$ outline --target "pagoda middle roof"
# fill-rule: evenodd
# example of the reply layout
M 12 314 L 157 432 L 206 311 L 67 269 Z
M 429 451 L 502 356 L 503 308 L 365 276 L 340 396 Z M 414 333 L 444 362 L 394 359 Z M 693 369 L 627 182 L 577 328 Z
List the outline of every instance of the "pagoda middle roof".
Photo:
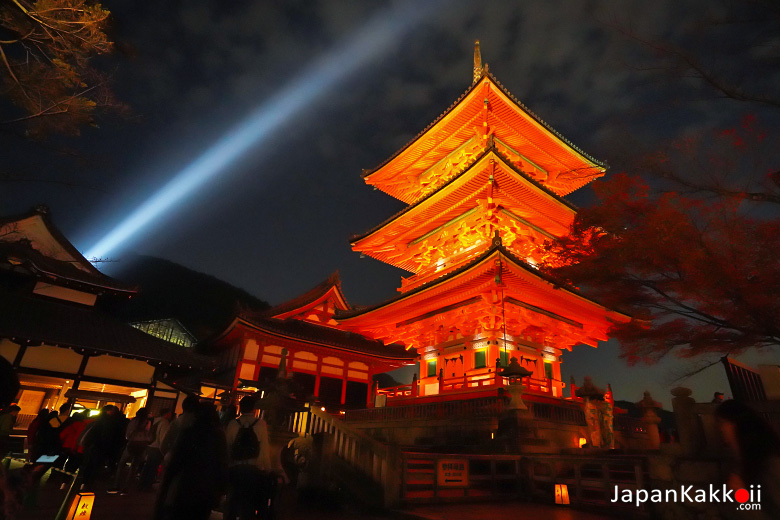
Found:
M 371 182 L 371 178 L 388 167 L 402 156 L 407 153 L 429 133 L 439 126 L 445 124 L 444 120 L 452 116 L 465 99 L 472 95 L 483 85 L 487 82 L 496 87 L 497 91 L 510 101 L 510 105 L 514 105 L 514 109 L 525 116 L 540 128 L 548 142 L 557 142 L 557 146 L 562 149 L 568 149 L 568 157 L 581 165 L 586 165 L 595 169 L 605 170 L 607 165 L 586 153 L 574 144 L 528 108 L 516 98 L 488 71 L 483 71 L 482 75 L 479 80 L 474 82 L 450 107 L 401 148 L 376 167 L 364 170 L 362 174 L 367 183 L 372 184 L 392 195 L 406 202 L 411 202 L 415 199 L 412 195 L 403 196 L 393 193 L 382 186 L 380 182 Z M 579 184 L 584 185 L 593 178 Z M 567 190 L 564 194 L 573 190 Z
M 436 197 L 439 197 L 460 181 L 474 169 L 475 165 L 490 155 L 497 157 L 506 168 L 532 187 L 546 198 L 550 198 L 566 208 L 572 215 L 578 210 L 577 206 L 551 190 L 518 168 L 494 146 L 490 145 L 486 148 L 468 164 L 464 167 L 447 182 L 425 196 L 399 211 L 384 221 L 365 232 L 351 237 L 350 241 L 352 245 L 376 233 L 385 227 L 417 209 L 425 205 Z

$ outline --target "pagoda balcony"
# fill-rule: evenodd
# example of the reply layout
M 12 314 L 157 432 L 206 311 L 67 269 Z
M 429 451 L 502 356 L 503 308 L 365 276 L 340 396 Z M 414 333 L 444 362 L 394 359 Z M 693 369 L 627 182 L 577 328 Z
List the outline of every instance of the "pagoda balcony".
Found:
M 385 407 L 402 406 L 427 402 L 438 402 L 478 398 L 488 395 L 495 396 L 499 394 L 499 390 L 507 387 L 509 383 L 508 379 L 501 376 L 495 372 L 480 371 L 461 376 L 448 378 L 432 377 L 424 378 L 418 382 L 416 379 L 410 384 L 396 386 L 377 390 L 373 402 Z M 524 395 L 532 395 L 553 398 L 560 398 L 564 382 L 552 379 L 529 376 L 521 379 L 525 386 Z

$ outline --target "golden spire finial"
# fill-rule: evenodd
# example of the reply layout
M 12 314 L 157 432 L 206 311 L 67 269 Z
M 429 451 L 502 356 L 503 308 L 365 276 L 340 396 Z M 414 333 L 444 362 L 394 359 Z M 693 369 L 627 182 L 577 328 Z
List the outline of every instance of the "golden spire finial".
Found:
M 481 77 L 483 73 L 483 68 L 481 55 L 480 48 L 480 44 L 479 40 L 475 40 L 474 56 L 473 77 L 473 83 L 476 83 Z

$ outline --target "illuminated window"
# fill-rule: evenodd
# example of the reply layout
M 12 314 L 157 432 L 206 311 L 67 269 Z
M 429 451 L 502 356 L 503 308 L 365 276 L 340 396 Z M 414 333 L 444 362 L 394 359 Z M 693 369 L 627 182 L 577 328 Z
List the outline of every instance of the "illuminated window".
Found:
M 427 367 L 427 373 L 428 377 L 435 377 L 437 374 L 437 362 L 436 360 L 432 360 L 428 362 Z
M 195 337 L 187 331 L 181 323 L 174 319 L 167 319 L 163 320 L 156 320 L 144 322 L 132 323 L 132 326 L 148 334 L 169 342 L 185 347 L 192 347 L 196 341 Z
M 552 363 L 545 361 L 544 364 L 544 369 L 545 377 L 548 379 L 553 379 L 553 374 Z
M 507 367 L 509 363 L 509 354 L 506 350 L 501 350 L 500 353 L 500 366 L 503 367 Z
M 474 368 L 486 368 L 486 350 L 475 351 L 474 364 Z

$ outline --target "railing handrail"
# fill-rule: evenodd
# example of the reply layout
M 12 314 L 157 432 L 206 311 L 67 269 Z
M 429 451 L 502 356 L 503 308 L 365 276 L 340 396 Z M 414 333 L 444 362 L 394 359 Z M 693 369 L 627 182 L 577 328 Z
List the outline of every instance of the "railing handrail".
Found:
M 352 427 L 340 420 L 327 413 L 315 408 L 310 408 L 309 412 L 313 415 L 321 419 L 335 429 L 350 437 L 354 440 L 358 440 L 369 445 L 376 454 L 386 457 L 389 451 L 387 445 L 378 441 L 359 430 Z

